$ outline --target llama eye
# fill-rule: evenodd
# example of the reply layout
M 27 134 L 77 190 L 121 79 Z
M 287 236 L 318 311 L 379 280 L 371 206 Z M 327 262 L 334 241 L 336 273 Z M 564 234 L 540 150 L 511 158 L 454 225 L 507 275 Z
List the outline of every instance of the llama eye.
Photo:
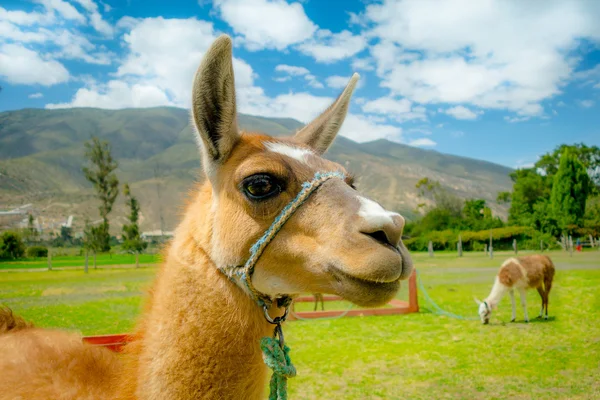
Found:
M 247 197 L 253 200 L 262 200 L 273 196 L 281 192 L 281 187 L 270 175 L 259 174 L 261 175 L 254 175 L 247 178 L 242 182 L 242 187 Z

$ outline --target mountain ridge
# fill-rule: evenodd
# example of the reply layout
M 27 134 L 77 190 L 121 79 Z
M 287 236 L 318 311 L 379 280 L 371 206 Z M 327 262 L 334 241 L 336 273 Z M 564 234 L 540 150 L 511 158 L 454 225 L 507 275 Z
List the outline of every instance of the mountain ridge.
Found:
M 78 108 L 51 110 L 31 108 L 0 113 L 0 208 L 8 208 L 29 203 L 51 224 L 57 224 L 71 214 L 76 216 L 76 226 L 82 226 L 84 218 L 96 219 L 97 210 L 91 187 L 82 174 L 83 159 L 83 143 L 93 135 L 111 142 L 114 157 L 119 161 L 118 175 L 121 182 L 130 184 L 134 193 L 141 200 L 144 230 L 158 229 L 162 219 L 164 229 L 173 229 L 178 218 L 176 209 L 184 194 L 194 181 L 201 180 L 200 160 L 191 126 L 188 110 L 174 107 L 156 107 L 140 109 L 107 110 L 94 108 Z M 424 176 L 440 181 L 443 186 L 463 198 L 485 198 L 497 215 L 506 216 L 506 207 L 495 203 L 497 192 L 510 189 L 509 168 L 486 161 L 451 155 L 432 150 L 422 149 L 382 139 L 360 144 L 340 135 L 325 157 L 342 164 L 358 175 L 359 189 L 389 208 L 413 217 L 415 206 L 423 200 L 418 198 L 415 183 Z M 305 124 L 290 118 L 270 118 L 239 114 L 238 123 L 242 130 L 262 132 L 274 136 L 291 135 Z M 112 216 L 117 222 L 123 219 L 126 211 L 120 198 Z

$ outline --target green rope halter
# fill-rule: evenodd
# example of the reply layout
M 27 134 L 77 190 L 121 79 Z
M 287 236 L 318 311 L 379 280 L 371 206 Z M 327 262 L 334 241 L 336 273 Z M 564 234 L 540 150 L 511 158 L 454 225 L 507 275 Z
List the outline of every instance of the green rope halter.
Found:
M 266 365 L 274 371 L 270 383 L 270 391 L 269 400 L 287 400 L 287 378 L 296 376 L 296 368 L 292 365 L 289 355 L 290 348 L 285 345 L 281 325 L 287 317 L 292 299 L 289 295 L 281 295 L 276 299 L 278 307 L 285 307 L 286 311 L 283 316 L 272 319 L 268 313 L 268 308 L 275 302 L 269 295 L 259 292 L 252 283 L 252 275 L 257 262 L 267 246 L 293 214 L 323 183 L 332 178 L 346 179 L 342 172 L 317 172 L 311 181 L 303 182 L 301 190 L 293 200 L 285 206 L 269 227 L 250 249 L 250 256 L 244 265 L 224 268 L 219 270 L 237 284 L 248 291 L 251 296 L 263 310 L 268 322 L 275 325 L 273 337 L 265 337 L 261 339 L 260 344 L 263 354 L 263 358 Z

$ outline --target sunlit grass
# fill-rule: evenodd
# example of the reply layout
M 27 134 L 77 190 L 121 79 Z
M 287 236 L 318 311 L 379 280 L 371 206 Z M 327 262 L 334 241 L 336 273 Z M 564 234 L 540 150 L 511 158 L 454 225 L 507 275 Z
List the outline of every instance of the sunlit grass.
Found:
M 600 252 L 575 253 L 571 258 L 568 253 L 552 252 L 558 270 L 550 297 L 550 320 L 524 323 L 521 307 L 517 307 L 517 323 L 510 323 L 510 302 L 506 297 L 493 316 L 491 325 L 484 326 L 478 321 L 452 319 L 431 314 L 421 293 L 419 297 L 421 313 L 398 316 L 357 317 L 290 322 L 285 326 L 286 338 L 299 375 L 289 381 L 290 399 L 590 399 L 600 398 Z M 154 268 L 92 270 L 87 276 L 81 271 L 26 272 L 0 272 L 0 302 L 10 305 L 15 311 L 42 326 L 79 330 L 86 334 L 97 334 L 126 332 L 132 329 L 141 308 L 143 292 L 152 280 Z M 426 254 L 412 254 L 427 291 L 443 309 L 465 317 L 477 317 L 473 295 L 482 298 L 489 293 L 497 268 L 510 253 L 504 252 L 491 260 L 483 255 L 470 253 L 459 259 L 452 253 L 437 253 L 433 259 Z M 538 293 L 532 290 L 528 294 L 529 315 L 534 318 L 539 311 L 540 301 Z M 325 309 L 344 309 L 346 302 L 325 302 Z M 309 302 L 299 305 L 303 310 L 312 310 L 315 304 Z

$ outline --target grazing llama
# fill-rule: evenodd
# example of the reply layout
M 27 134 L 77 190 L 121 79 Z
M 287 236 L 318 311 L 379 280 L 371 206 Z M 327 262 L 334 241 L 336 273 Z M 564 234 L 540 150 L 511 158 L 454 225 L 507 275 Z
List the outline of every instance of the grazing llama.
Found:
M 318 307 L 319 301 L 321 304 L 322 311 L 324 311 L 324 298 L 322 293 L 314 293 L 313 295 L 315 299 L 314 311 L 316 311 Z
M 240 133 L 237 124 L 231 39 L 223 34 L 211 45 L 195 75 L 192 92 L 192 113 L 206 179 L 197 188 L 168 248 L 142 317 L 123 355 L 118 356 L 105 349 L 84 344 L 77 334 L 31 327 L 7 311 L 0 315 L 0 399 L 240 399 L 259 399 L 265 395 L 267 371 L 261 351 L 261 338 L 272 339 L 273 325 L 266 318 L 279 321 L 292 296 L 307 292 L 336 294 L 359 305 L 369 306 L 382 305 L 392 299 L 412 270 L 411 258 L 401 240 L 404 219 L 359 194 L 353 186 L 353 180 L 342 166 L 321 157 L 333 141 L 344 120 L 358 76 L 354 75 L 343 92 L 325 112 L 290 138 L 273 138 L 265 135 Z
M 516 307 L 514 293 L 515 288 L 519 291 L 524 314 L 524 318 L 525 322 L 529 322 L 526 301 L 526 290 L 533 288 L 537 288 L 542 300 L 542 306 L 538 318 L 542 317 L 545 307 L 545 314 L 544 318 L 548 320 L 548 300 L 555 271 L 554 265 L 549 257 L 542 255 L 533 255 L 529 256 L 516 257 L 507 259 L 502 265 L 497 275 L 491 292 L 487 298 L 483 301 L 475 299 L 479 307 L 479 313 L 482 323 L 488 324 L 491 316 L 492 310 L 496 309 L 498 304 L 504 295 L 509 292 L 512 304 L 512 317 L 511 322 L 516 321 Z

